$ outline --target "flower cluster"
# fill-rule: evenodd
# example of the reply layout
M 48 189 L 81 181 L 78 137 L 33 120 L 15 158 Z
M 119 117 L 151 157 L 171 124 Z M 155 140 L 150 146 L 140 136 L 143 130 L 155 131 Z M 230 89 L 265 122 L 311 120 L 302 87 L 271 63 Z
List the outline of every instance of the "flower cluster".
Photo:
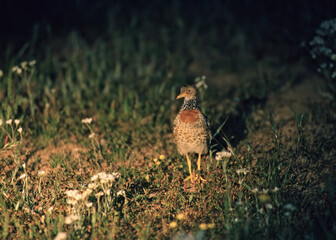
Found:
M 224 151 L 218 152 L 216 153 L 215 158 L 218 162 L 219 161 L 225 158 L 227 158 L 231 157 L 232 153 L 228 151 L 222 150 Z
M 27 61 L 23 61 L 19 66 L 15 66 L 12 68 L 12 72 L 17 74 L 20 75 L 21 75 L 24 70 L 26 71 L 29 70 L 29 66 L 31 68 L 37 63 L 35 62 L 37 61 L 33 60 L 28 62 Z
M 8 137 L 10 141 L 11 142 L 6 142 L 4 147 L 2 148 L 9 148 L 13 146 L 17 143 L 17 139 L 18 135 L 20 136 L 20 140 L 22 140 L 22 127 L 19 127 L 20 121 L 19 119 L 15 119 L 13 122 L 13 119 L 9 119 L 5 121 L 5 125 L 2 119 L 0 117 L 0 130 L 2 130 Z M 18 132 L 19 134 L 16 133 Z M 13 123 L 14 121 L 14 125 Z M 7 124 L 7 128 L 6 126 Z
M 160 155 L 159 158 L 154 158 L 153 160 L 156 166 L 159 166 L 161 163 L 161 161 L 165 160 L 165 155 Z
M 195 80 L 195 87 L 198 89 L 204 89 L 204 90 L 208 88 L 208 84 L 207 86 L 205 79 L 206 81 L 206 76 L 201 76 L 203 77 L 197 77 Z
M 336 80 L 336 40 L 335 42 L 336 36 L 336 18 L 327 21 L 323 21 L 320 26 L 316 31 L 316 35 L 309 43 L 309 49 L 311 56 L 318 64 L 317 70 L 323 74 L 328 80 Z
M 91 181 L 94 182 L 100 182 L 100 184 L 108 184 L 113 182 L 117 179 L 119 178 L 119 173 L 115 172 L 111 174 L 108 174 L 104 172 L 101 172 L 91 177 Z
M 91 177 L 91 183 L 88 184 L 88 188 L 82 191 L 76 189 L 72 190 L 67 190 L 65 193 L 67 197 L 67 203 L 69 206 L 69 212 L 70 214 L 66 217 L 65 222 L 67 224 L 71 224 L 77 222 L 76 227 L 80 227 L 79 223 L 82 219 L 82 215 L 86 212 L 90 212 L 90 209 L 94 206 L 93 202 L 88 201 L 91 196 L 96 199 L 98 204 L 98 209 L 100 209 L 101 197 L 105 196 L 104 200 L 103 205 L 105 212 L 111 205 L 112 201 L 111 192 L 113 183 L 120 177 L 119 173 L 114 172 L 110 174 L 104 172 L 100 172 Z M 125 196 L 125 192 L 122 190 L 116 193 L 117 196 L 121 195 Z
M 236 172 L 238 175 L 243 174 L 245 175 L 249 172 L 251 172 L 245 168 L 241 168 L 243 169 L 237 169 Z

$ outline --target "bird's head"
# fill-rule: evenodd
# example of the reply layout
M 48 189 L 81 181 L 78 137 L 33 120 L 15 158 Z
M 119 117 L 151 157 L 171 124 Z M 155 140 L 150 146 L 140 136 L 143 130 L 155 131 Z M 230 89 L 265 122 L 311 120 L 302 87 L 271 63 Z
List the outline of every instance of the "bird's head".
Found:
M 192 86 L 189 85 L 189 86 L 182 87 L 180 91 L 180 93 L 177 97 L 176 99 L 179 99 L 184 97 L 187 101 L 188 100 L 196 99 L 196 89 Z

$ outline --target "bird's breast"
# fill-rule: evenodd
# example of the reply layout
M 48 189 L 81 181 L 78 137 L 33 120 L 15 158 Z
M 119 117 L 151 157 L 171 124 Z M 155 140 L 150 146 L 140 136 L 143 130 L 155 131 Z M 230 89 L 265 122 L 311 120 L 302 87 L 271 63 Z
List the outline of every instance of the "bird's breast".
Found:
M 199 117 L 199 111 L 197 110 L 183 110 L 182 112 L 181 110 L 180 117 L 181 121 L 185 123 L 194 123 L 198 121 Z

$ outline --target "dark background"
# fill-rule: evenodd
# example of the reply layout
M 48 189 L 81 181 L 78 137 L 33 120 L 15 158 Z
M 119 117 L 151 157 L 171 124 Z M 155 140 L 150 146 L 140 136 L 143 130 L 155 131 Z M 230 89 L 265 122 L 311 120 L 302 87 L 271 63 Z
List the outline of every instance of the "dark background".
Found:
M 30 40 L 33 36 L 34 30 L 38 35 L 39 41 L 49 37 L 61 36 L 75 30 L 92 40 L 97 36 L 103 36 L 108 23 L 109 12 L 113 11 L 118 17 L 119 21 L 117 25 L 122 28 L 130 23 L 131 16 L 138 16 L 139 24 L 149 22 L 159 26 L 168 25 L 175 21 L 175 16 L 181 16 L 183 21 L 188 25 L 197 24 L 205 33 L 209 25 L 215 25 L 219 28 L 228 24 L 242 31 L 254 41 L 258 39 L 269 43 L 293 45 L 297 46 L 299 42 L 307 39 L 313 35 L 314 31 L 321 21 L 336 17 L 336 1 L 329 0 L 311 1 L 300 0 L 276 1 L 251 1 L 247 0 L 233 1 L 140 1 L 74 0 L 50 1 L 26 1 L 15 0 L 11 1 L 2 1 L 0 13 L 0 45 L 3 49 L 9 46 L 19 47 L 25 42 Z

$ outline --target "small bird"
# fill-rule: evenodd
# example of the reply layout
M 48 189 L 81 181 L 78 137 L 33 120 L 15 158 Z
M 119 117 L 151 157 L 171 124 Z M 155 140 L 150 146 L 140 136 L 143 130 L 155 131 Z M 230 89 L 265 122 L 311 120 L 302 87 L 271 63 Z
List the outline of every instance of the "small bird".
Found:
M 208 147 L 211 136 L 211 132 L 206 118 L 200 109 L 197 103 L 196 98 L 196 89 L 192 86 L 186 86 L 181 88 L 180 93 L 176 99 L 184 98 L 184 102 L 174 121 L 173 132 L 177 146 L 178 152 L 182 155 L 186 155 L 190 176 L 184 180 L 190 180 L 193 182 L 199 178 L 202 181 L 207 181 L 200 176 L 194 174 L 191 169 L 191 162 L 188 153 L 197 153 L 198 155 L 197 168 L 199 172 L 201 169 L 201 155 L 208 153 Z

